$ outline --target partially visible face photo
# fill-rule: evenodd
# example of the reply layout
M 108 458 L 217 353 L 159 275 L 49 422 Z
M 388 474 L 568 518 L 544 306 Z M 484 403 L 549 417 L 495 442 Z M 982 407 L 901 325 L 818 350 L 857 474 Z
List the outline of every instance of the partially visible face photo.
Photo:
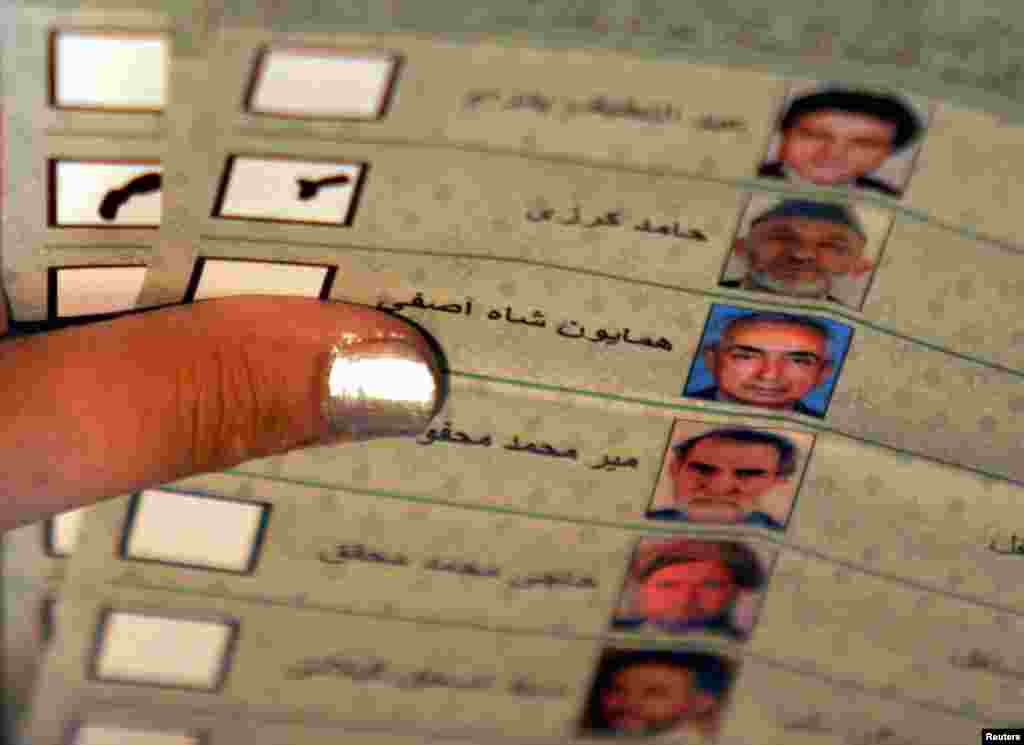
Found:
M 784 530 L 792 511 L 800 482 L 814 439 L 812 433 L 681 420 L 677 420 L 664 456 L 658 481 L 646 517 L 653 520 L 767 528 L 778 531 Z
M 844 84 L 815 81 L 793 86 L 781 106 L 767 154 L 759 166 L 757 175 L 810 187 L 848 188 L 893 198 L 902 197 L 908 184 L 915 159 L 929 122 L 929 107 L 926 101 L 894 91 L 861 88 Z
M 719 730 L 728 695 L 736 677 L 737 665 L 731 660 L 713 652 L 619 649 L 608 649 L 602 655 L 581 722 L 581 734 L 613 735 L 637 738 L 657 738 L 657 742 L 711 742 Z
M 774 557 L 748 542 L 716 539 L 700 539 L 688 536 L 669 539 L 643 539 L 639 543 L 630 565 L 619 606 L 611 624 L 614 629 L 655 634 L 683 635 L 697 633 L 708 633 L 736 641 L 748 639 L 756 619 L 756 612 L 761 603 Z
M 779 296 L 787 299 L 823 301 L 858 310 L 862 307 L 893 220 L 893 213 L 871 206 L 755 193 L 747 202 L 718 286 Z

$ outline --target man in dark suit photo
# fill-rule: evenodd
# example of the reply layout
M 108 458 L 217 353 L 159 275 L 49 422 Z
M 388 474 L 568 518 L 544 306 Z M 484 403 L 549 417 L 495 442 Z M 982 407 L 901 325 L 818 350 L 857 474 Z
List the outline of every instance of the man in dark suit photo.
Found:
M 699 388 L 698 378 L 692 374 L 683 395 L 696 399 L 738 403 L 781 411 L 790 411 L 820 418 L 824 416 L 825 409 L 803 400 L 832 376 L 834 356 L 830 348 L 835 342 L 828 325 L 815 319 L 783 313 L 754 311 L 728 320 L 717 335 L 706 336 L 701 351 L 701 361 L 714 380 L 714 385 Z
M 909 146 L 919 138 L 924 125 L 910 105 L 894 95 L 832 88 L 795 98 L 780 119 L 781 142 L 777 160 L 762 163 L 758 176 L 832 187 L 848 186 L 876 191 L 894 197 L 902 197 L 902 185 L 893 184 L 871 175 L 891 156 Z

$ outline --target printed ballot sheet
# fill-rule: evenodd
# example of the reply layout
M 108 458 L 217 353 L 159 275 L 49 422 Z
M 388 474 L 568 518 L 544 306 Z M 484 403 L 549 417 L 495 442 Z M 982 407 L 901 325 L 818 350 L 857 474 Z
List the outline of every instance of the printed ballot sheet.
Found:
M 599 742 L 611 736 L 655 743 L 903 745 L 976 741 L 982 728 L 1024 726 L 1023 471 L 1018 458 L 1024 353 L 1015 205 L 1024 141 L 1011 54 L 1022 32 L 1013 13 L 951 22 L 921 8 L 835 9 L 839 23 L 756 4 L 622 3 L 478 2 L 430 9 L 405 2 L 271 5 L 227 2 L 3 8 L 2 276 L 17 333 L 38 332 L 140 310 L 254 294 L 361 303 L 415 322 L 444 348 L 450 383 L 447 403 L 419 437 L 302 450 L 132 493 L 9 532 L 4 539 L 5 675 L 11 738 L 35 745 L 194 745 L 353 742 L 375 745 Z M 890 50 L 878 22 L 922 31 Z

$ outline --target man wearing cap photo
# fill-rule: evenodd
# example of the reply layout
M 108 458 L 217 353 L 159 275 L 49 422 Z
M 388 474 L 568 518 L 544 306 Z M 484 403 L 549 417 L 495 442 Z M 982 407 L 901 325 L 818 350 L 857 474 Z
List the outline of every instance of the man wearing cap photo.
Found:
M 766 574 L 756 554 L 743 543 L 723 541 L 702 541 L 686 538 L 658 545 L 645 547 L 633 561 L 626 590 L 628 609 L 613 619 L 613 627 L 617 629 L 639 630 L 647 629 L 676 634 L 694 631 L 711 631 L 735 640 L 743 640 L 749 635 L 750 627 L 734 618 L 734 610 L 742 592 L 760 590 L 766 583 Z
M 759 500 L 774 489 L 787 484 L 796 471 L 797 449 L 788 438 L 770 432 L 745 428 L 723 428 L 709 431 L 674 444 L 671 449 L 669 471 L 673 486 L 671 506 L 650 510 L 645 515 L 652 519 L 755 526 L 781 530 L 785 526 L 760 508 Z
M 696 399 L 738 403 L 781 411 L 787 411 L 822 418 L 826 411 L 804 400 L 815 390 L 826 383 L 832 374 L 836 343 L 828 325 L 815 319 L 783 313 L 755 311 L 730 318 L 718 326 L 712 325 L 704 339 L 700 359 L 715 384 L 698 389 L 703 376 L 697 375 L 697 364 L 683 394 Z
M 873 190 L 894 197 L 902 197 L 902 188 L 869 175 L 881 167 L 890 156 L 906 148 L 920 136 L 924 124 L 908 103 L 892 95 L 832 88 L 799 97 L 791 102 L 780 121 L 781 142 L 777 161 L 763 163 L 758 172 L 759 176 L 821 186 L 838 187 L 849 186 Z
M 837 279 L 863 276 L 872 269 L 872 261 L 864 255 L 867 239 L 866 232 L 853 212 L 843 205 L 805 200 L 786 200 L 754 218 L 746 237 L 737 238 L 734 244 L 735 254 L 746 259 L 749 268 L 743 278 L 720 281 L 720 286 L 811 299 L 823 299 L 847 305 L 831 294 Z

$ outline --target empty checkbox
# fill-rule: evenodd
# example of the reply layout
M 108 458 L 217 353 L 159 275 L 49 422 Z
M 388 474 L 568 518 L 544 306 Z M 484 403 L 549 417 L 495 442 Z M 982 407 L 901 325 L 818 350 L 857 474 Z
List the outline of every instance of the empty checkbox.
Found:
M 184 300 L 188 301 L 245 294 L 261 294 L 305 297 L 327 299 L 336 271 L 335 266 L 234 259 L 199 258 Z
M 93 678 L 103 681 L 213 691 L 221 688 L 228 670 L 231 650 L 237 631 L 235 624 L 224 621 L 171 618 L 135 612 L 110 611 L 104 614 L 99 631 L 97 649 L 92 668 Z
M 286 117 L 356 119 L 377 119 L 384 116 L 392 93 L 400 61 L 398 56 L 390 53 L 364 50 L 353 51 L 314 49 L 271 49 L 263 51 L 257 64 L 247 106 L 249 111 Z
M 158 490 L 148 490 L 133 496 L 122 544 L 122 558 L 243 573 L 250 571 L 255 565 L 270 509 L 269 504 L 248 502 Z
M 166 732 L 147 730 L 131 729 L 114 726 L 93 724 L 80 727 L 72 741 L 72 745 L 201 745 L 199 736 L 183 732 Z
M 50 269 L 50 320 L 125 311 L 135 308 L 146 276 L 146 266 L 108 266 L 104 267 L 56 267 Z
M 161 111 L 166 103 L 168 50 L 167 38 L 161 34 L 151 34 L 74 31 L 56 31 L 51 38 L 51 103 L 58 108 L 89 109 L 116 111 Z

